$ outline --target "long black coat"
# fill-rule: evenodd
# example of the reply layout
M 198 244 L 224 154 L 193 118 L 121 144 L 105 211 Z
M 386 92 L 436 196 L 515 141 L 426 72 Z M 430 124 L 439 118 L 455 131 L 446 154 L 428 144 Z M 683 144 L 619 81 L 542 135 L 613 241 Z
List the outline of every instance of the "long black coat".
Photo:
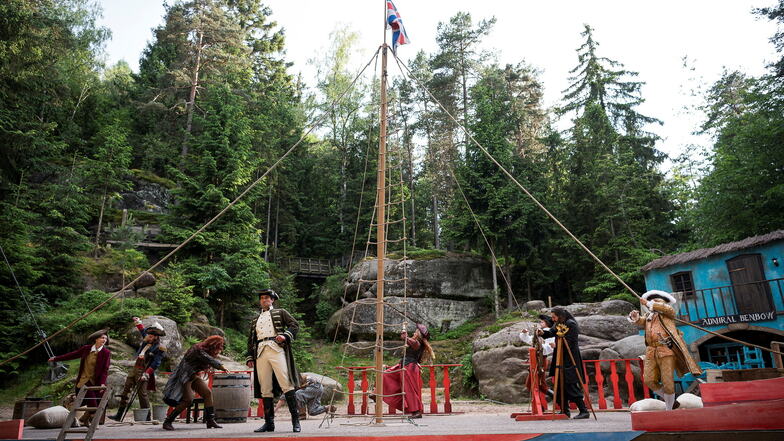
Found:
M 184 393 L 184 387 L 196 373 L 205 370 L 210 367 L 217 369 L 223 369 L 222 363 L 217 359 L 210 355 L 197 344 L 191 347 L 185 354 L 182 360 L 175 369 L 168 381 L 164 389 L 164 396 L 163 401 L 170 406 L 174 407 L 182 400 Z
M 295 389 L 300 386 L 299 377 L 291 345 L 298 332 L 299 328 L 298 323 L 294 317 L 284 309 L 274 307 L 271 311 L 271 316 L 276 334 L 281 335 L 285 338 L 285 342 L 278 344 L 284 349 L 288 371 L 289 382 Z M 250 322 L 246 356 L 248 361 L 256 362 L 257 356 L 258 339 L 256 335 L 256 324 L 261 313 L 261 312 Z M 257 376 L 257 370 L 253 368 L 254 398 L 262 398 L 261 393 L 260 381 Z M 278 396 L 283 392 L 273 371 L 273 396 Z
M 575 362 L 573 363 L 568 351 L 564 350 L 562 359 L 563 364 L 564 383 L 579 383 L 581 382 L 577 369 L 580 369 L 579 375 L 584 376 L 583 365 L 578 342 L 579 332 L 579 327 L 576 321 L 572 319 L 568 319 L 564 324 L 569 328 L 568 332 L 564 335 L 564 344 L 568 345 Z M 554 378 L 556 370 L 556 360 L 558 360 L 558 339 L 556 338 L 556 348 L 553 354 L 548 374 Z M 556 337 L 555 324 L 551 329 L 544 331 L 542 336 L 545 338 Z

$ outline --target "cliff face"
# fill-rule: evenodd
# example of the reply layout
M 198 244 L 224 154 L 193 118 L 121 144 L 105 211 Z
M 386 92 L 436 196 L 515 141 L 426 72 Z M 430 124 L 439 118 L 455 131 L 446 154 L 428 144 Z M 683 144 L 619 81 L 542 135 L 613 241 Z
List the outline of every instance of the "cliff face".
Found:
M 384 296 L 387 303 L 384 312 L 385 334 L 392 339 L 401 332 L 404 321 L 408 324 L 409 331 L 413 331 L 414 323 L 424 323 L 431 329 L 446 331 L 454 328 L 485 312 L 482 300 L 492 295 L 492 282 L 491 265 L 486 261 L 477 257 L 452 255 L 445 257 L 426 260 L 385 261 L 385 278 L 390 281 L 385 284 Z M 332 336 L 337 326 L 339 334 L 346 335 L 350 332 L 353 339 L 375 339 L 375 311 L 377 259 L 360 262 L 349 272 L 347 284 L 347 299 L 353 300 L 333 315 L 328 324 L 328 331 Z

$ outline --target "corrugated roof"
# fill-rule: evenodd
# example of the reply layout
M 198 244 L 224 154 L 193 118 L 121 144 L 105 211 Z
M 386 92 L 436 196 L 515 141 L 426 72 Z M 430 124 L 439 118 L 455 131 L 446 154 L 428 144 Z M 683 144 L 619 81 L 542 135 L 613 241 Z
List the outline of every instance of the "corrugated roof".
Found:
M 733 252 L 766 244 L 775 241 L 784 240 L 784 230 L 778 230 L 767 234 L 751 237 L 739 241 L 723 244 L 710 248 L 705 248 L 683 253 L 661 257 L 643 266 L 641 270 L 646 271 L 654 269 L 661 268 L 697 260 L 724 253 Z

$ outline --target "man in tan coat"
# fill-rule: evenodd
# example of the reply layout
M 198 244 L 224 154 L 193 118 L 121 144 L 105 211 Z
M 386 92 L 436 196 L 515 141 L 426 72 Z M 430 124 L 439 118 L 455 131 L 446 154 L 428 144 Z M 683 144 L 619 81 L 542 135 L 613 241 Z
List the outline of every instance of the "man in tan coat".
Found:
M 644 382 L 652 391 L 664 399 L 667 411 L 677 407 L 675 400 L 673 370 L 677 369 L 678 373 L 682 376 L 689 372 L 696 376 L 701 375 L 701 370 L 691 356 L 683 339 L 681 332 L 677 329 L 674 321 L 676 300 L 674 296 L 666 292 L 657 290 L 652 290 L 645 293 L 641 299 L 641 305 L 651 310 L 643 317 L 635 310 L 629 314 L 629 321 L 645 329 L 646 350 L 644 372 Z

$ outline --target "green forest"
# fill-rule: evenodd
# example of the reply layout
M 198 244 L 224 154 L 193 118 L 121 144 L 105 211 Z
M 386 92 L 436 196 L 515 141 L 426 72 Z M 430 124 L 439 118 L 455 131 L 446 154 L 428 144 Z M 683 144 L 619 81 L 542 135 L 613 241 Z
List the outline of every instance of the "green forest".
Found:
M 348 28 L 334 31 L 331 48 L 319 55 L 317 80 L 311 90 L 289 68 L 284 35 L 272 11 L 259 0 L 180 0 L 169 2 L 161 25 L 153 30 L 135 73 L 125 62 L 104 66 L 101 52 L 111 33 L 97 24 L 101 10 L 89 0 L 6 0 L 0 3 L 0 243 L 40 326 L 50 334 L 104 300 L 169 251 L 137 246 L 140 242 L 179 244 L 269 170 L 301 137 L 305 140 L 234 206 L 156 271 L 158 299 L 130 298 L 113 302 L 65 334 L 82 335 L 98 325 L 126 325 L 132 316 L 157 313 L 185 323 L 196 314 L 239 335 L 256 301 L 252 289 L 270 286 L 280 293 L 285 307 L 296 310 L 305 303 L 319 305 L 301 317 L 314 337 L 326 337 L 317 325 L 340 307 L 340 282 L 353 255 L 364 250 L 368 229 L 373 222 L 379 128 L 379 87 L 373 75 L 360 76 L 350 60 L 358 36 Z M 438 26 L 435 52 L 409 54 L 411 78 L 392 75 L 389 91 L 390 175 L 403 201 L 389 216 L 406 217 L 404 232 L 409 253 L 467 252 L 490 259 L 485 234 L 511 286 L 508 305 L 551 296 L 555 304 L 626 297 L 622 286 L 586 255 L 483 154 L 472 140 L 481 144 L 585 244 L 636 290 L 644 290 L 641 266 L 662 255 L 712 246 L 784 228 L 784 57 L 768 66 L 767 74 L 757 77 L 729 70 L 702 91 L 698 131 L 712 141 L 669 158 L 659 150 L 661 115 L 641 114 L 645 86 L 621 59 L 606 59 L 590 25 L 582 29 L 567 87 L 555 109 L 545 107 L 538 67 L 524 62 L 502 65 L 479 47 L 497 21 L 458 11 Z M 15 355 L 37 342 L 36 327 L 4 261 L 0 267 L 0 361 Z M 297 282 L 281 263 L 291 257 L 329 259 L 341 265 L 322 292 Z M 41 349 L 0 367 L 6 382 L 27 365 L 47 359 Z M 167 206 L 131 206 L 129 193 L 159 191 Z M 784 25 L 784 0 L 771 7 L 748 12 Z M 784 32 L 770 36 L 780 56 L 784 53 Z M 67 348 L 73 338 L 52 341 L 56 348 Z

